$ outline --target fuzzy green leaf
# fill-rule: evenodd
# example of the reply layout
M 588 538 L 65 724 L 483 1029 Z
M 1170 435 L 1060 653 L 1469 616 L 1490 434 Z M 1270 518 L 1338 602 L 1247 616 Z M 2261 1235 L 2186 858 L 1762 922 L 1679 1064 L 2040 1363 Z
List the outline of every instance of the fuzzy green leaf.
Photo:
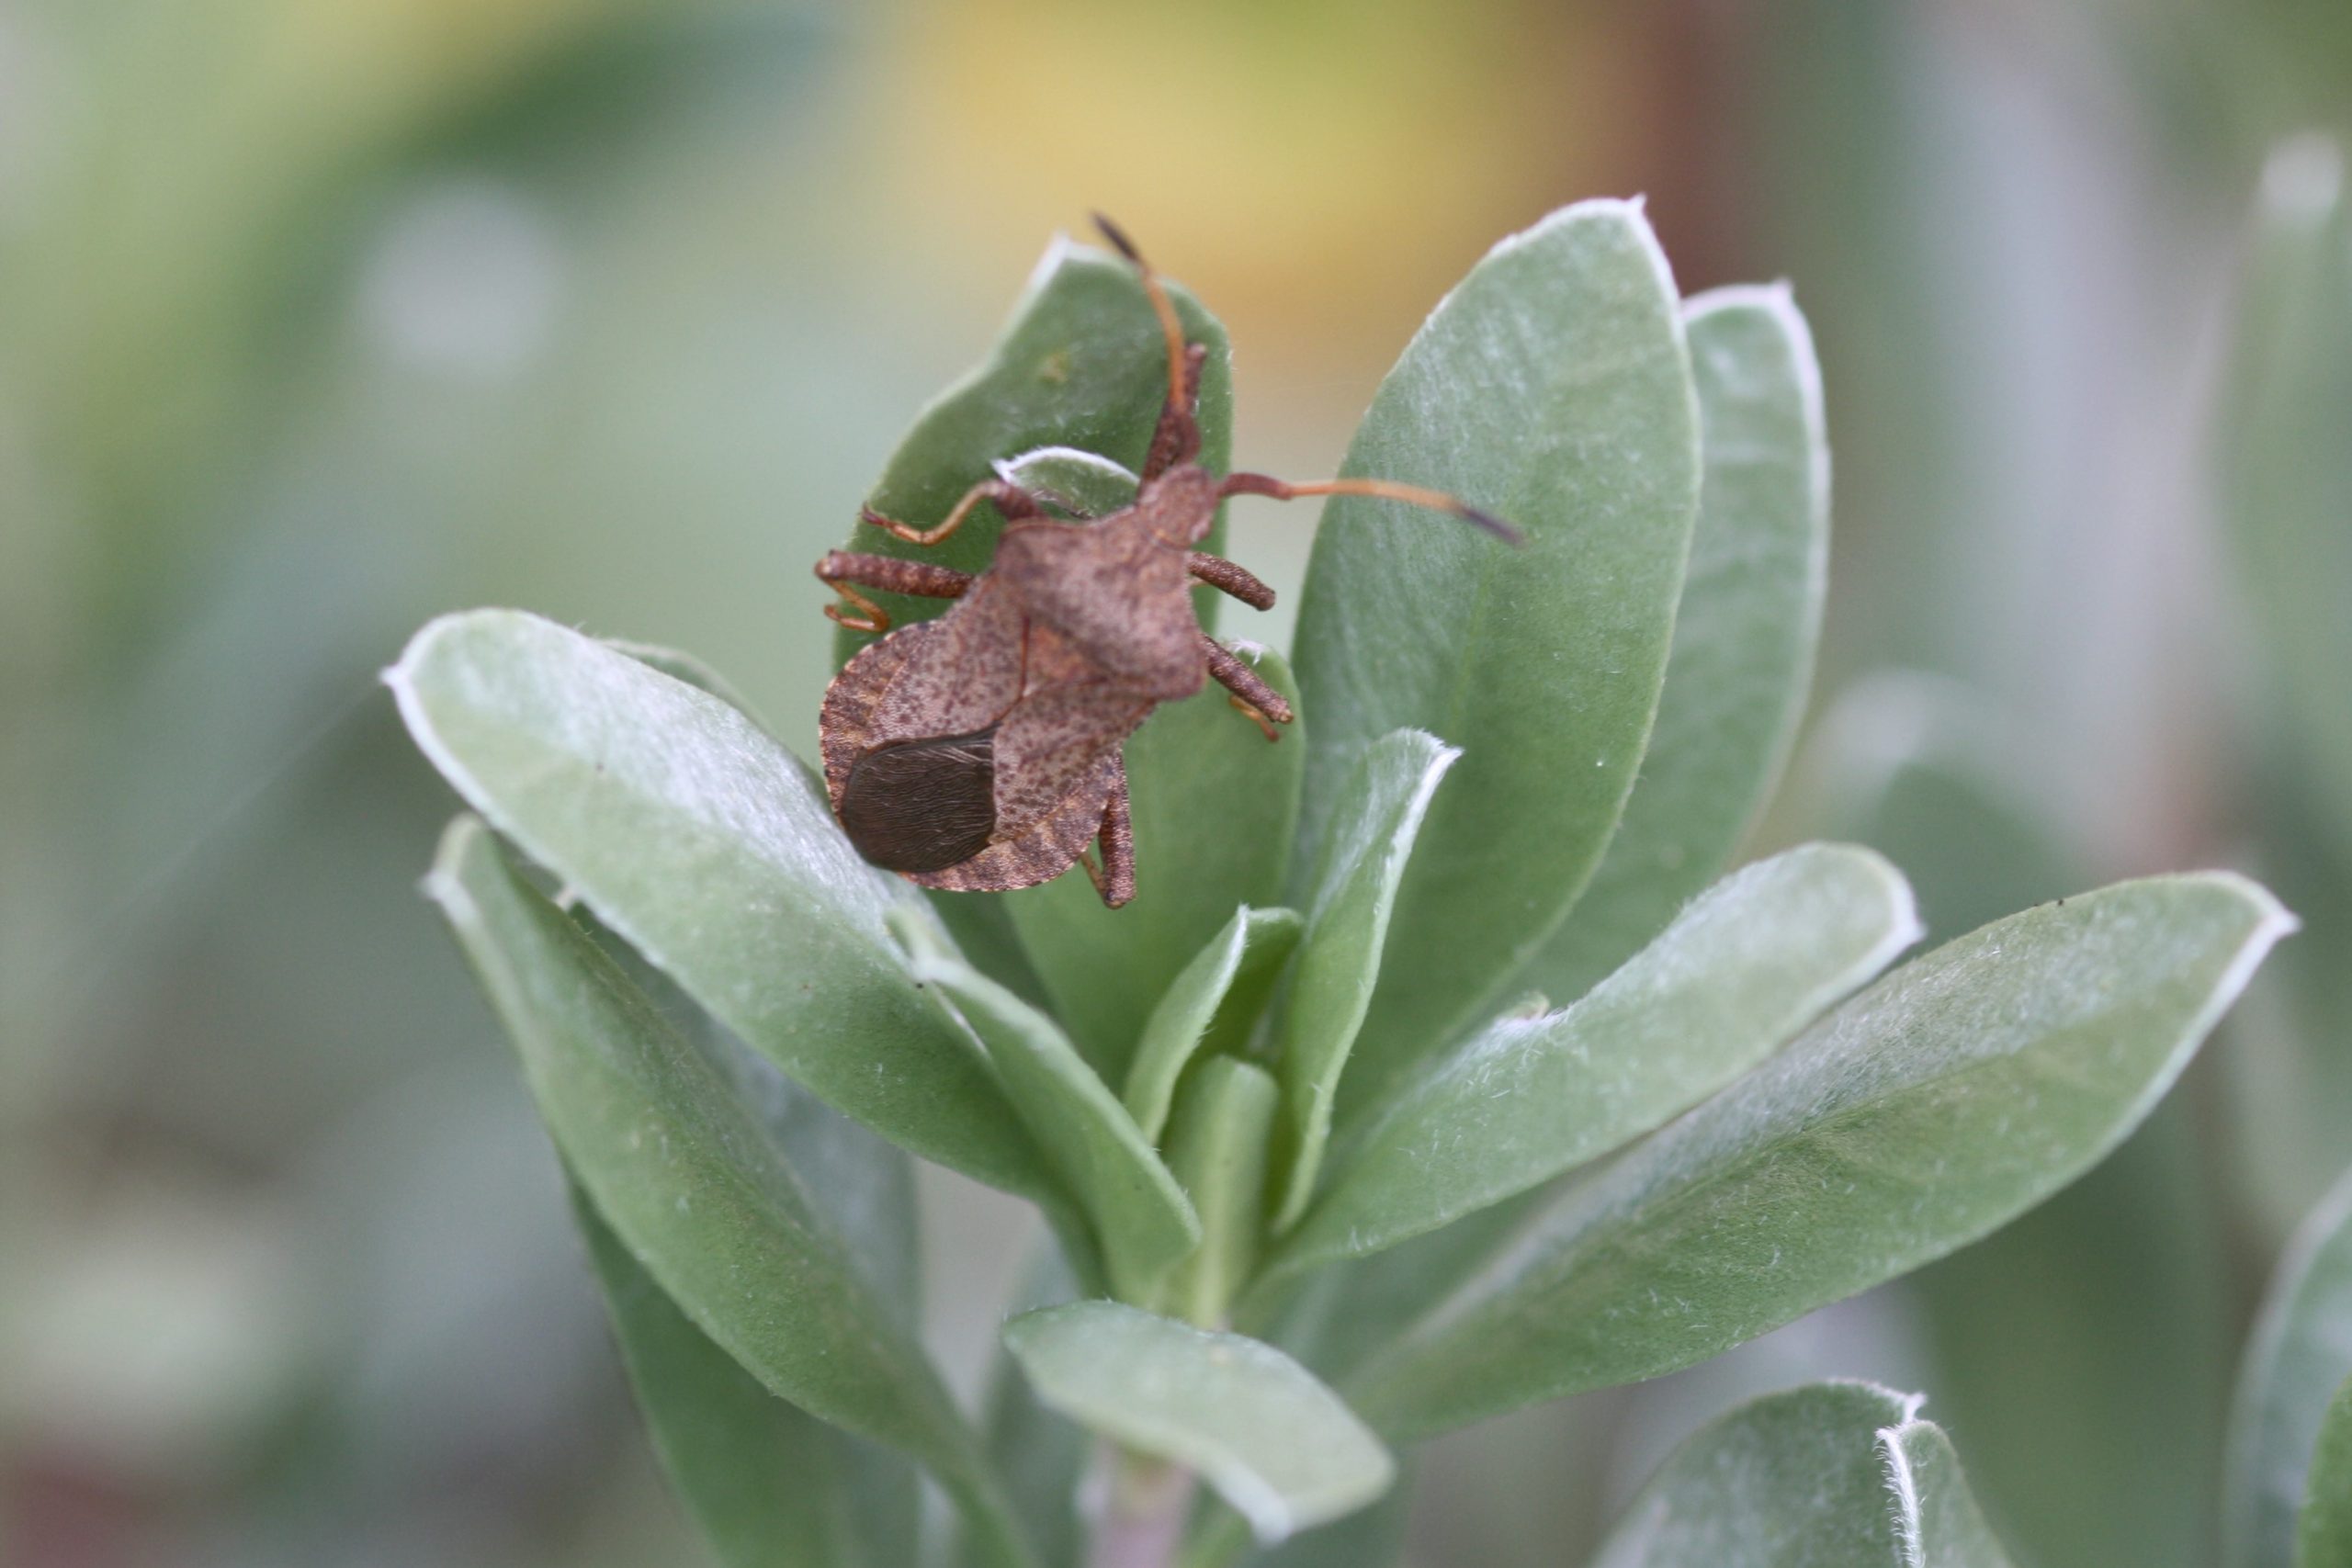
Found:
M 1147 1021 L 1125 1085 L 1123 1100 L 1148 1138 L 1159 1139 L 1182 1074 L 1215 1033 L 1239 1035 L 1254 1019 L 1303 931 L 1304 920 L 1295 910 L 1243 907 L 1171 982 Z
M 2329 1401 L 2352 1375 L 2352 1173 L 2347 1173 L 2300 1229 L 2279 1264 L 2248 1346 L 2233 1411 L 2224 1499 L 2224 1568 L 2288 1568 L 2296 1562 L 2297 1515 L 2318 1496 L 2313 1452 L 2328 1416 Z
M 1569 916 L 1514 981 L 1564 1001 L 1581 997 L 1671 920 L 1678 908 L 1718 875 L 1781 773 L 1805 705 L 1826 589 L 1829 525 L 1829 468 L 1819 369 L 1806 323 L 1784 286 L 1724 288 L 1694 297 L 1683 306 L 1702 429 L 1702 492 L 1663 688 L 1636 785 L 1597 872 Z
M 1084 1302 L 1027 1314 L 1006 1325 L 1004 1340 L 1046 1404 L 1122 1445 L 1193 1468 L 1247 1520 L 1261 1542 L 1271 1542 L 1363 1506 L 1387 1490 L 1396 1468 L 1386 1450 L 1332 1392 L 1279 1350 L 1242 1336 L 1210 1332 L 1112 1302 Z
M 1530 540 L 1518 550 L 1447 518 L 1385 502 L 1335 498 L 1316 536 L 1294 645 L 1311 730 L 1299 877 L 1329 841 L 1340 791 L 1368 749 L 1399 728 L 1426 730 L 1466 753 L 1397 901 L 1397 948 L 1415 956 L 1387 975 L 1358 1049 L 1348 1095 L 1372 1094 L 1411 1061 L 1453 1041 L 1554 931 L 1600 862 L 1634 780 L 1658 701 L 1699 494 L 1698 417 L 1679 298 L 1638 204 L 1593 200 L 1566 209 L 1497 246 L 1437 308 L 1383 384 L 1341 470 L 1447 489 L 1521 525 Z
M 446 835 L 426 886 L 467 954 L 522 1058 L 526 1078 L 568 1167 L 623 1245 L 698 1329 L 772 1391 L 816 1416 L 905 1450 L 930 1467 L 990 1542 L 992 1560 L 1009 1565 L 1030 1562 L 996 1480 L 929 1360 L 811 1205 L 801 1180 L 715 1066 L 664 1023 L 644 997 L 575 925 L 515 874 L 479 819 L 460 817 Z
M 1433 796 L 1460 752 L 1425 733 L 1400 729 L 1363 750 L 1332 812 L 1282 1017 L 1276 1066 L 1284 1093 L 1284 1130 L 1274 1224 L 1278 1230 L 1295 1223 L 1310 1200 L 1329 1132 L 1339 1084 L 1380 978 L 1393 906 Z M 1416 953 L 1408 969 L 1419 972 L 1423 955 Z
M 1573 1008 L 1536 1017 L 1505 1017 L 1419 1072 L 1377 1111 L 1326 1193 L 1283 1249 L 1276 1272 L 1374 1252 L 1530 1189 L 1650 1131 L 1733 1080 L 1881 970 L 1920 934 L 1908 886 L 1875 852 L 1849 846 L 1810 845 L 1743 869 L 1692 904 L 1667 931 Z
M 1306 720 L 1295 722 L 1272 745 L 1252 721 L 1230 707 L 1225 688 L 1212 682 L 1199 694 L 1155 712 L 1125 747 L 1138 882 L 1135 899 L 1119 910 L 1107 909 L 1082 872 L 1003 899 L 1060 1019 L 1107 1082 L 1124 1083 L 1154 1004 L 1240 905 L 1271 906 L 1281 897 L 1298 805 Z M 1287 665 L 1273 652 L 1244 646 L 1241 655 L 1276 689 L 1297 698 Z
M 415 741 L 465 799 L 720 1021 L 825 1101 L 911 1151 L 1013 1192 L 1049 1194 L 1052 1183 L 977 1048 L 947 1011 L 918 989 L 883 926 L 886 913 L 912 900 L 907 885 L 857 858 L 805 768 L 734 707 L 594 640 L 520 611 L 486 610 L 439 617 L 421 630 L 386 677 Z
M 1344 1388 L 1380 1429 L 1399 1437 L 1431 1433 L 1554 1395 L 1657 1375 L 1687 1365 L 1956 1248 L 2041 1201 L 2104 1156 L 2146 1115 L 2291 919 L 2264 890 L 2235 874 L 2214 873 L 2128 883 L 2010 917 L 1914 961 L 1848 1003 L 1754 1073 L 1547 1207 L 1484 1269 Z
M 2024 1559 L 2047 1564 L 2130 1563 L 2134 1568 L 2211 1568 L 2222 1457 L 2220 1409 L 2239 1334 L 2227 1305 L 2231 1289 L 2197 1106 L 2177 1095 L 2085 1179 L 1994 1234 L 1917 1271 L 1902 1292 L 1931 1355 L 1938 1415 L 1968 1438 L 1971 1481 Z M 1815 728 L 1804 795 L 1838 836 L 1872 844 L 1906 871 L 1931 931 L 1950 936 L 2083 886 L 2081 874 L 2042 816 L 2035 752 L 1991 699 L 1938 677 L 1888 671 L 1849 687 Z M 2225 1055 L 2243 1061 L 2243 1039 Z M 2277 976 L 2257 989 L 2278 994 Z
M 1141 468 L 1166 395 L 1166 353 L 1161 331 L 1132 267 L 1106 253 L 1057 238 L 1043 257 L 988 360 L 927 406 L 888 462 L 867 502 L 886 516 L 924 526 L 936 522 L 975 484 L 990 478 L 997 465 L 1047 447 L 1067 447 L 1104 457 L 1132 473 Z M 1229 349 L 1224 329 L 1180 285 L 1168 286 L 1190 340 L 1208 345 L 1199 406 L 1203 464 L 1222 472 L 1229 454 L 1232 412 Z M 979 572 L 989 566 L 1001 524 L 992 508 L 982 508 L 945 541 L 926 548 L 868 526 L 855 526 L 845 547 Z M 877 594 L 897 625 L 935 616 L 946 602 Z M 872 637 L 843 629 L 837 642 L 837 661 L 844 662 Z M 1206 590 L 1196 599 L 1209 626 L 1215 614 Z
M 1264 1210 L 1269 1146 L 1280 1103 L 1280 1089 L 1272 1075 L 1257 1064 L 1220 1055 L 1204 1060 L 1190 1079 L 1167 1137 L 1168 1164 L 1198 1209 L 1204 1232 L 1203 1246 L 1181 1267 L 1169 1292 L 1168 1310 L 1194 1324 L 1216 1325 L 1255 1266 Z
M 1809 1385 L 1754 1401 L 1711 1423 L 1685 1443 L 1652 1479 L 1593 1562 L 1592 1568 L 2007 1568 L 2009 1561 L 1986 1528 L 1941 1430 L 1914 1416 L 1919 1400 L 1865 1383 L 1836 1382 Z
M 863 1568 L 871 1563 L 915 1562 L 918 1500 L 913 1470 L 899 1459 L 823 1424 L 772 1393 L 689 1320 L 616 1237 L 574 1182 L 574 1211 L 607 1303 L 626 1365 L 663 1470 L 724 1568 Z
M 1125 1300 L 1149 1300 L 1170 1269 L 1199 1245 L 1201 1226 L 1184 1193 L 1120 1101 L 1087 1065 L 1052 1020 L 957 959 L 914 907 L 893 911 L 891 925 L 913 954 L 916 977 L 944 989 L 988 1049 L 1017 1112 L 1057 1168 L 1093 1227 L 1114 1290 Z

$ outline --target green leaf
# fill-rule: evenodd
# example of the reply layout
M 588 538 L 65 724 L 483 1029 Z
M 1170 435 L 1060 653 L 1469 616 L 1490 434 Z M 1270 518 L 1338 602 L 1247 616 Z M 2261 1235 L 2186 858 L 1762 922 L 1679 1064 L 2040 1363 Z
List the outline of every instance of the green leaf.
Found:
M 2352 1172 L 2347 1172 L 2299 1230 L 2278 1268 L 2248 1345 L 2232 1416 L 2224 1500 L 2224 1568 L 2288 1568 L 2294 1563 L 2298 1513 L 2319 1495 L 2313 1483 L 2314 1449 L 2329 1418 L 2329 1401 L 2352 1375 Z
M 887 464 L 868 503 L 886 515 L 924 526 L 936 522 L 976 483 L 989 478 L 997 463 L 1051 446 L 1100 455 L 1134 473 L 1141 468 L 1166 395 L 1166 351 L 1160 329 L 1131 266 L 1107 254 L 1057 238 L 1045 254 L 988 360 L 926 408 Z M 1208 345 L 1199 406 L 1203 464 L 1222 472 L 1228 461 L 1232 412 L 1229 348 L 1223 327 L 1179 286 L 1169 287 L 1190 339 Z M 980 572 L 990 564 L 1001 524 L 992 508 L 982 508 L 944 542 L 926 548 L 863 525 L 854 528 L 846 547 Z M 937 615 L 948 602 L 876 595 L 898 625 Z M 837 662 L 843 663 L 872 637 L 842 629 L 837 639 Z M 1214 624 L 1213 590 L 1195 596 L 1206 627 Z M 1216 534 L 1202 548 L 1218 549 Z
M 1263 1218 L 1270 1141 L 1280 1106 L 1280 1089 L 1272 1075 L 1256 1064 L 1220 1055 L 1204 1060 L 1188 1081 L 1167 1141 L 1169 1165 L 1200 1213 L 1204 1235 L 1202 1247 L 1181 1266 L 1168 1293 L 1168 1309 L 1194 1324 L 1216 1325 L 1255 1266 Z
M 1204 1331 L 1116 1303 L 1083 1302 L 1026 1314 L 1006 1325 L 1005 1341 L 1046 1404 L 1125 1447 L 1192 1468 L 1249 1522 L 1261 1542 L 1272 1542 L 1362 1506 L 1385 1492 L 1396 1468 L 1386 1450 L 1330 1390 L 1280 1351 L 1242 1336 Z
M 526 1080 L 568 1167 L 623 1245 L 697 1328 L 770 1390 L 816 1416 L 905 1450 L 928 1465 L 990 1542 L 992 1562 L 1029 1563 L 998 1483 L 926 1357 L 809 1202 L 800 1179 L 713 1066 L 676 1033 L 582 931 L 514 872 L 480 820 L 459 818 L 447 834 L 425 887 L 452 928 L 520 1054 Z
M 759 716 L 733 684 L 698 656 L 665 646 L 616 637 L 599 638 L 606 647 L 627 655 L 672 678 L 699 689 L 735 708 L 762 730 L 774 737 L 776 731 Z
M 918 1500 L 913 1470 L 903 1461 L 816 1420 L 770 1392 L 694 1325 L 621 1244 L 574 1181 L 574 1211 L 607 1302 L 621 1351 L 663 1470 L 725 1568 L 862 1568 L 867 1564 L 916 1562 Z
M 1200 1245 L 1202 1228 L 1186 1196 L 1126 1111 L 1051 1020 L 957 959 L 910 905 L 892 913 L 892 927 L 914 955 L 913 972 L 919 979 L 944 988 L 988 1049 L 1016 1111 L 1091 1222 L 1114 1290 L 1124 1299 L 1148 1302 L 1170 1269 Z
M 1303 931 L 1304 920 L 1295 910 L 1243 907 L 1170 983 L 1147 1021 L 1125 1084 L 1124 1101 L 1147 1137 L 1157 1141 L 1164 1128 L 1181 1074 L 1216 1033 L 1238 1049 Z
M 1908 887 L 1895 869 L 1872 852 L 1849 846 L 1808 845 L 1741 870 L 1692 904 L 1665 932 L 1574 1007 L 1538 1017 L 1505 1017 L 1433 1063 L 1380 1107 L 1326 1192 L 1284 1247 L 1272 1271 L 1286 1271 L 1379 1250 L 1536 1186 L 1652 1130 L 1738 1077 L 1883 968 L 1921 934 Z
M 1225 688 L 1211 682 L 1201 694 L 1154 713 L 1125 747 L 1138 882 L 1135 899 L 1118 910 L 1108 910 L 1082 873 L 1006 896 L 1003 901 L 1063 1023 L 1107 1082 L 1124 1083 L 1154 1004 L 1241 905 L 1272 906 L 1279 901 L 1288 865 L 1305 750 L 1298 720 L 1272 745 L 1251 721 L 1230 707 Z M 1238 651 L 1271 684 L 1296 702 L 1294 682 L 1280 655 L 1244 645 Z
M 1280 1026 L 1277 1068 L 1284 1092 L 1284 1137 L 1274 1224 L 1278 1231 L 1296 1222 L 1312 1196 L 1343 1070 L 1374 994 L 1398 888 L 1437 787 L 1461 754 L 1426 733 L 1400 729 L 1363 750 L 1330 817 Z M 1419 970 L 1423 954 L 1416 953 L 1408 970 Z
M 2352 666 L 2352 619 L 2343 612 L 2352 578 L 2352 202 L 2347 201 L 2343 148 L 2312 135 L 2281 144 L 2266 168 L 2238 320 L 2233 366 L 2220 440 L 2223 495 L 2252 626 L 2258 628 L 2273 733 L 2312 778 L 2312 797 L 2335 806 L 2329 821 L 2340 853 L 2352 852 L 2352 716 L 2344 699 L 2340 672 Z
M 1897 1499 L 1899 1534 L 1905 1545 L 1903 1568 L 1932 1563 L 1940 1568 L 2012 1568 L 2011 1562 L 1967 1483 L 1957 1454 L 1945 1432 L 1931 1423 L 1913 1421 L 1883 1437 L 1888 1449 L 1891 1489 Z
M 1652 937 L 1724 866 L 1783 769 L 1805 705 L 1826 590 L 1829 526 L 1829 467 L 1818 365 L 1805 321 L 1784 286 L 1724 288 L 1692 298 L 1683 307 L 1702 429 L 1702 491 L 1663 688 L 1639 777 L 1614 837 L 1575 909 L 1515 979 L 1557 999 L 1577 998 Z
M 1360 499 L 1334 499 L 1315 541 L 1294 645 L 1311 730 L 1302 841 L 1310 869 L 1335 820 L 1333 807 L 1365 750 L 1400 727 L 1427 730 L 1465 752 L 1460 778 L 1439 807 L 1397 904 L 1397 948 L 1415 956 L 1386 977 L 1359 1047 L 1348 1094 L 1373 1093 L 1412 1060 L 1451 1042 L 1551 935 L 1597 866 L 1631 790 L 1657 705 L 1699 494 L 1698 417 L 1679 305 L 1664 259 L 1636 203 L 1590 201 L 1567 208 L 1496 247 L 1439 306 L 1387 378 L 1356 435 L 1342 472 L 1440 487 L 1514 521 L 1530 535 L 1521 550 L 1439 515 Z
M 2008 1225 L 1912 1275 L 1904 1292 L 1930 1353 L 1939 1416 L 1969 1438 L 1972 1484 L 2026 1560 L 2044 1563 L 2130 1563 L 2134 1568 L 2211 1568 L 2222 1463 L 2220 1411 L 2240 1329 L 2231 1322 L 2231 1281 L 2197 1106 L 2176 1095 L 2084 1179 Z M 1948 936 L 2084 886 L 2072 856 L 2040 812 L 2036 753 L 2001 706 L 1946 679 L 1890 671 L 1850 686 L 1815 726 L 1804 795 L 1829 809 L 1828 831 L 1875 846 L 1907 872 L 1930 930 Z M 2245 1057 L 2242 1019 L 2233 1019 L 2232 1063 Z M 2269 962 L 2278 966 L 2307 944 L 2300 940 Z M 2278 976 L 2267 975 L 2259 991 L 2278 995 Z
M 440 617 L 420 631 L 385 678 L 417 743 L 464 798 L 720 1021 L 826 1101 L 909 1150 L 1011 1191 L 1046 1195 L 1052 1183 L 975 1045 L 945 1010 L 917 988 L 884 928 L 884 915 L 912 901 L 908 885 L 860 861 L 839 830 L 807 770 L 732 706 L 581 635 L 518 611 L 486 610 Z
M 2096 1162 L 2145 1116 L 2292 919 L 2258 886 L 2216 872 L 2127 883 L 2006 919 L 1907 964 L 1830 1015 L 1770 1062 L 1549 1206 L 1489 1264 L 1343 1388 L 1381 1430 L 1400 1437 L 1431 1433 L 1557 1394 L 1657 1375 L 1693 1362 L 1953 1249 L 2032 1206 Z
M 2312 1457 L 2306 1499 L 2300 1516 L 2297 1535 L 2296 1568 L 2343 1568 L 2352 1562 L 2352 1377 L 2347 1377 L 2328 1404 Z
M 2007 1568 L 2007 1559 L 1986 1530 L 1945 1438 L 1932 1424 L 1914 1418 L 1919 1399 L 1861 1382 L 1816 1383 L 1753 1401 L 1719 1418 L 1689 1439 L 1653 1477 L 1595 1558 L 1591 1568 Z

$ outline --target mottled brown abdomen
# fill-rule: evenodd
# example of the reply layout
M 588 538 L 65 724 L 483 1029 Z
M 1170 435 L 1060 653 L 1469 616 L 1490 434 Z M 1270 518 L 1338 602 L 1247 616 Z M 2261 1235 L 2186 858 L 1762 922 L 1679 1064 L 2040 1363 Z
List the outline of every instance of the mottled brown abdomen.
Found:
M 995 824 L 993 743 L 995 728 L 973 734 L 905 741 L 878 747 L 853 761 L 837 804 L 837 816 L 852 843 L 865 860 L 885 869 L 913 873 L 939 872 L 969 859 L 989 846 Z

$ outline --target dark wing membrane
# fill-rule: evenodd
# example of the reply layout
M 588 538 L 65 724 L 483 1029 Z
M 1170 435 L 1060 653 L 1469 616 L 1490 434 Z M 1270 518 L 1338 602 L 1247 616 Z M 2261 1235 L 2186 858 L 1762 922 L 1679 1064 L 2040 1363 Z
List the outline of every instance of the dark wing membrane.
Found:
M 989 845 L 995 826 L 994 727 L 975 734 L 906 741 L 880 747 L 854 760 L 838 802 L 838 818 L 854 846 L 869 862 L 888 870 L 915 873 L 939 872 L 974 857 Z

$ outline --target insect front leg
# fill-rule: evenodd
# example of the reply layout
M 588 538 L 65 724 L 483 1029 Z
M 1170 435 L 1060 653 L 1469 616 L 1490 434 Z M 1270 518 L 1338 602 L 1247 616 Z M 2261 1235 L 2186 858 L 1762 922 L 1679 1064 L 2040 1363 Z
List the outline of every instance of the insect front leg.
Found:
M 869 506 L 861 507 L 861 520 L 911 543 L 929 547 L 944 540 L 960 527 L 972 510 L 983 502 L 992 503 L 1007 523 L 1042 518 L 1046 515 L 1041 504 L 1028 491 L 1002 479 L 991 478 L 973 485 L 938 525 L 927 530 L 888 517 Z
M 1264 681 L 1248 663 L 1204 633 L 1199 637 L 1210 676 L 1228 690 L 1232 704 L 1255 722 L 1271 742 L 1281 739 L 1276 725 L 1292 723 L 1295 715 L 1284 696 Z
M 971 588 L 973 575 L 929 563 L 862 553 L 830 551 L 816 566 L 814 574 L 859 612 L 858 615 L 844 614 L 842 604 L 826 604 L 823 614 L 851 630 L 876 634 L 889 631 L 892 619 L 878 604 L 854 590 L 851 584 L 916 597 L 960 598 Z
M 1107 908 L 1117 908 L 1131 901 L 1136 888 L 1127 780 L 1121 765 L 1104 807 L 1098 840 L 1102 858 L 1099 869 L 1091 857 L 1081 856 L 1080 862 Z
M 1190 575 L 1261 611 L 1271 609 L 1277 600 L 1274 591 L 1245 568 L 1227 558 L 1199 551 L 1188 552 L 1187 563 Z

